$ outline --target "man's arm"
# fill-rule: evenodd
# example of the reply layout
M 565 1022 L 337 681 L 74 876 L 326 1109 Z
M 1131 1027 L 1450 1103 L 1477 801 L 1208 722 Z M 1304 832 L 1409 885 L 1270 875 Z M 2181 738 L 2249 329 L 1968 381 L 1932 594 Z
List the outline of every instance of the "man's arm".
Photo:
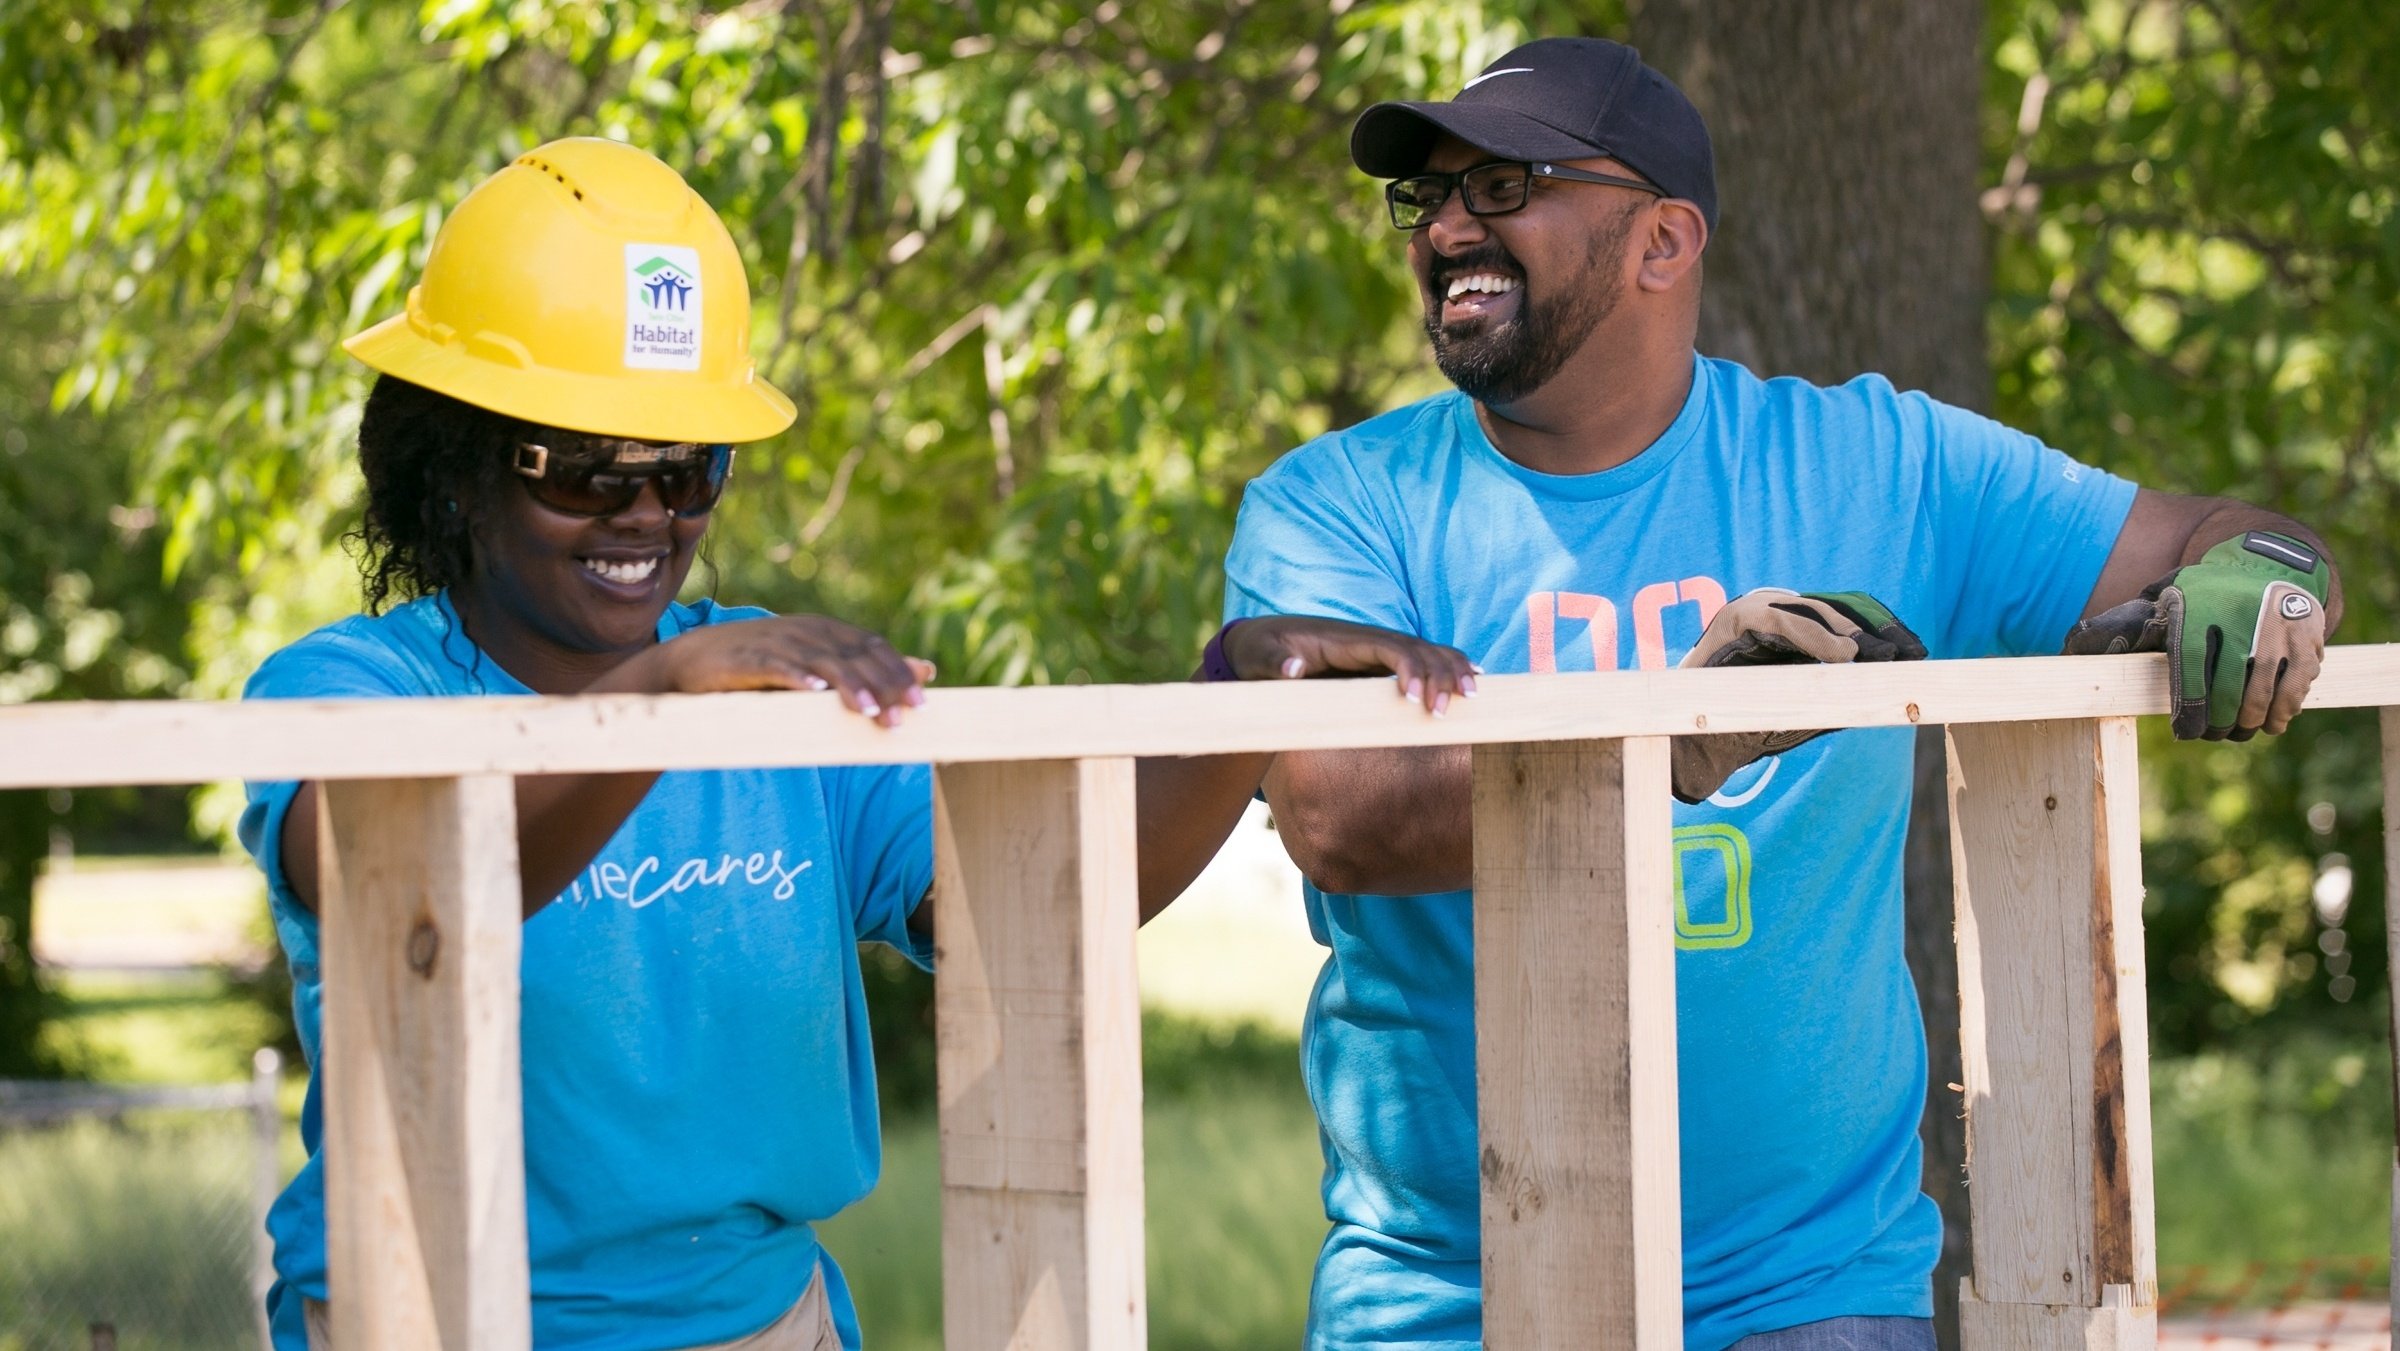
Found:
M 2212 547 L 2256 529 L 2289 535 L 2309 543 L 2331 562 L 2320 538 L 2310 529 L 2280 514 L 2229 499 L 2178 495 L 2140 489 L 2082 614 L 2087 619 L 2140 596 L 2144 589 L 2182 567 L 2194 564 Z M 2344 611 L 2338 568 L 2333 570 L 2326 602 L 2326 628 L 2330 634 Z
M 1266 772 L 1265 791 L 1284 847 L 1303 874 L 1324 891 L 1349 894 L 1423 895 L 1469 887 L 1473 869 L 1471 810 L 1471 747 L 1443 747 L 1281 753 Z
M 2300 710 L 2322 663 L 2326 637 L 2342 610 L 2340 579 L 2318 537 L 2284 516 L 2228 500 L 2179 497 L 2139 491 L 2085 608 L 2085 618 L 2067 634 L 2062 649 L 2075 654 L 2156 651 L 2167 653 L 2174 734 L 2180 739 L 2247 739 L 2261 732 L 2280 734 Z
M 1394 631 L 1337 620 L 1291 616 L 1263 616 L 1240 620 L 1220 633 L 1195 680 L 1296 678 L 1325 675 L 1391 674 L 1402 697 L 1421 704 L 1430 716 L 1441 716 L 1454 697 L 1474 694 L 1473 666 L 1461 652 Z M 1145 759 L 1137 763 L 1136 817 L 1140 915 L 1146 923 L 1189 887 L 1231 833 L 1273 759 L 1268 753 Z

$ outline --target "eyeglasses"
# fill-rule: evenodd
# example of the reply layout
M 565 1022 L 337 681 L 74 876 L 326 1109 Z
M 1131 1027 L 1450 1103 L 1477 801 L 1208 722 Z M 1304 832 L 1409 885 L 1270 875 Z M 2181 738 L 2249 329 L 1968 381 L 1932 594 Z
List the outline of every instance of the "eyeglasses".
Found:
M 517 446 L 512 468 L 525 479 L 526 491 L 541 505 L 568 515 L 603 518 L 624 512 L 638 500 L 645 485 L 656 485 L 661 503 L 676 516 L 691 520 L 708 514 L 720 499 L 731 468 L 732 446 L 723 444 L 682 443 L 663 445 L 640 441 L 552 431 L 543 437 L 548 444 L 525 441 Z
M 1541 178 L 1630 188 L 1664 198 L 1668 194 L 1656 185 L 1636 179 L 1545 163 L 1498 160 L 1455 173 L 1430 173 L 1386 183 L 1386 198 L 1392 224 L 1403 231 L 1427 226 L 1456 189 L 1462 192 L 1466 210 L 1477 217 L 1504 214 L 1521 209 L 1529 198 L 1531 182 Z

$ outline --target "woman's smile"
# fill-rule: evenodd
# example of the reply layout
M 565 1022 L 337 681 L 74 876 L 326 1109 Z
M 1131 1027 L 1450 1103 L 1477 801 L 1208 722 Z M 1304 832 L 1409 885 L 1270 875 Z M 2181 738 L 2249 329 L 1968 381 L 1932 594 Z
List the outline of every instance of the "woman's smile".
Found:
M 584 571 L 602 586 L 606 593 L 631 601 L 649 599 L 656 589 L 655 585 L 667 554 L 663 550 L 630 556 L 594 554 L 577 559 Z

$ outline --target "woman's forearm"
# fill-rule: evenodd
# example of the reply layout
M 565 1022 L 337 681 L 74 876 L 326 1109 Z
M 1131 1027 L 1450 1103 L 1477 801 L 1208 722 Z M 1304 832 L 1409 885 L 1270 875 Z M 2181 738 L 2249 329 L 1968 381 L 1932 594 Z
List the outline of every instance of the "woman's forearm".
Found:
M 1183 892 L 1212 859 L 1240 819 L 1272 757 L 1265 754 L 1143 759 L 1137 762 L 1137 848 L 1141 918 L 1146 923 Z
M 659 775 L 655 772 L 519 777 L 515 782 L 518 853 L 524 916 L 530 918 L 561 892 L 588 866 L 647 793 Z M 321 915 L 321 878 L 317 845 L 321 796 L 317 782 L 303 783 L 286 816 L 279 844 L 280 861 L 287 881 L 304 907 Z

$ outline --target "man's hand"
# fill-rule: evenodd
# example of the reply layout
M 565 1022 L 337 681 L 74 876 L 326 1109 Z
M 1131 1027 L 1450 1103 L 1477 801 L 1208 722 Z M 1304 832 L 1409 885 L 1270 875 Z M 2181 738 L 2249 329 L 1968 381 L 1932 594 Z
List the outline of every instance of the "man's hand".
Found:
M 1429 712 L 1441 716 L 1453 695 L 1474 695 L 1475 666 L 1462 652 L 1403 633 L 1338 620 L 1290 616 L 1267 616 L 1241 620 L 1223 633 L 1222 651 L 1236 677 L 1246 680 L 1354 674 L 1392 674 L 1403 697 L 1423 703 Z
M 1924 643 L 1887 608 L 1863 592 L 1800 594 L 1775 587 L 1747 592 L 1721 608 L 1681 666 L 1687 668 L 1806 663 L 1876 662 L 1925 659 Z M 1734 772 L 1760 758 L 1786 751 L 1824 733 L 1820 731 L 1782 731 L 1681 736 L 1673 738 L 1671 759 L 1673 795 L 1687 804 L 1698 804 L 1714 794 Z
M 2281 733 L 2298 711 L 2323 662 L 2331 568 L 2311 545 L 2281 533 L 2254 530 L 2213 546 L 2197 561 L 2148 586 L 2139 597 L 2086 620 L 2068 634 L 2063 651 L 2069 654 L 2109 654 L 2136 651 L 2168 652 L 2175 737 L 2246 740 L 2260 732 Z
M 1454 694 L 1474 694 L 1474 666 L 1461 652 L 1398 632 L 1330 619 L 1271 616 L 1243 619 L 1227 626 L 1207 647 L 1200 679 L 1297 679 L 1314 675 L 1393 673 L 1402 694 L 1439 716 Z M 1145 922 L 1185 890 L 1221 847 L 1276 757 L 1261 753 L 1142 759 L 1137 766 L 1137 812 L 1140 907 Z

